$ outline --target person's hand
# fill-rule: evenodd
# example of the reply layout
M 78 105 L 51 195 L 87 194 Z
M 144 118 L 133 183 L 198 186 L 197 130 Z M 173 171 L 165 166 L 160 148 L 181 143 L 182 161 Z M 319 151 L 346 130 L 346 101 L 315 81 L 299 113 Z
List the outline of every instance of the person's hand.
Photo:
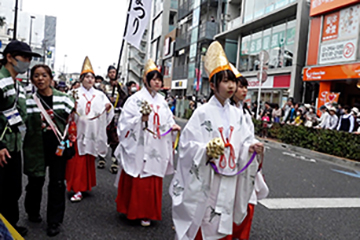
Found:
M 110 111 L 110 110 L 112 106 L 110 103 L 106 103 L 105 106 L 105 108 L 107 112 Z
M 7 149 L 5 148 L 1 150 L 0 151 L 0 166 L 2 167 L 6 166 L 4 165 L 7 164 L 6 157 L 11 158 L 11 157 Z
M 115 97 L 110 97 L 110 102 L 114 103 L 115 101 Z
M 181 131 L 181 127 L 179 125 L 175 124 L 172 126 L 172 131 Z
M 249 148 L 249 152 L 256 152 L 258 154 L 263 154 L 264 150 L 264 144 L 259 142 L 258 143 L 252 144 Z
M 142 122 L 147 122 L 149 119 L 149 115 L 142 115 Z

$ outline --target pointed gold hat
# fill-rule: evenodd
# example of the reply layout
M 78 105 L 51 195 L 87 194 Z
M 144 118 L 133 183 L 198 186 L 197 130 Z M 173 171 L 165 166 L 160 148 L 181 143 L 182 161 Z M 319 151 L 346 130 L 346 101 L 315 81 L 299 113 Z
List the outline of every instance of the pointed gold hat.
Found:
M 242 76 L 242 75 L 236 68 L 233 64 L 229 63 L 232 71 L 234 74 L 236 78 L 238 78 Z
M 92 67 L 91 63 L 87 55 L 86 57 L 83 64 L 81 73 L 80 75 L 87 73 L 91 73 L 95 75 L 95 74 Z
M 208 75 L 209 75 L 209 80 L 215 74 L 221 71 L 227 70 L 231 70 L 231 68 L 229 64 L 229 62 L 221 45 L 218 41 L 215 41 L 210 44 L 205 57 L 205 69 Z
M 148 60 L 145 66 L 144 75 L 145 76 L 150 72 L 155 70 L 158 71 L 159 71 L 157 67 L 153 61 L 152 59 L 148 59 Z

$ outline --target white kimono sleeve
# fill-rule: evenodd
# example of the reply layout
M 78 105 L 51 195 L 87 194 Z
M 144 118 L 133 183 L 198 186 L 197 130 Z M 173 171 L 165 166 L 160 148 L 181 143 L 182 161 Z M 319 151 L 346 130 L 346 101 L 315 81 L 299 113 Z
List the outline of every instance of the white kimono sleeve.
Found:
M 137 104 L 137 99 L 134 97 L 132 97 L 127 100 L 125 104 L 119 120 L 118 127 L 118 131 L 120 132 L 119 139 L 119 144 L 115 152 L 115 156 L 126 173 L 136 178 L 140 173 L 143 165 L 144 147 L 144 133 L 142 130 L 142 116 L 139 110 L 139 106 Z

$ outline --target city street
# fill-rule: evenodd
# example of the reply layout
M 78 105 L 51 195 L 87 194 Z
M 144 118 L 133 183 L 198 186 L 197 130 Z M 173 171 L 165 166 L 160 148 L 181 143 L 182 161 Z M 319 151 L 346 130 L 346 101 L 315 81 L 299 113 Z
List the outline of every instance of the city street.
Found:
M 304 156 L 279 148 L 267 147 L 264 168 L 265 179 L 269 185 L 270 191 L 268 198 L 257 205 L 250 239 L 328 239 L 358 239 L 360 235 L 360 172 L 354 171 L 359 169 L 350 169 L 345 166 L 335 165 L 329 162 Z M 118 190 L 113 186 L 115 176 L 109 173 L 110 162 L 108 160 L 106 169 L 97 170 L 97 186 L 90 192 L 85 197 L 80 203 L 67 202 L 65 217 L 61 233 L 52 239 L 146 239 L 174 239 L 174 232 L 171 217 L 171 200 L 167 190 L 172 177 L 168 176 L 164 180 L 162 221 L 153 223 L 151 227 L 145 228 L 140 226 L 139 222 L 130 222 L 116 212 L 115 198 Z M 20 225 L 26 225 L 29 229 L 27 240 L 47 239 L 45 221 L 39 224 L 28 222 L 23 206 L 24 193 L 21 200 L 21 216 Z M 41 215 L 45 219 L 46 194 L 44 194 Z M 24 186 L 27 181 L 24 176 Z

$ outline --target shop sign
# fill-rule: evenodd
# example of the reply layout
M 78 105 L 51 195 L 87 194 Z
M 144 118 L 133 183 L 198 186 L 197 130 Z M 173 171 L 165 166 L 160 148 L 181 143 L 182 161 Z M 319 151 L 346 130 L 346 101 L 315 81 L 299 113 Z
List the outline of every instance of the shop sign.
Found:
M 332 10 L 334 10 L 344 6 L 350 5 L 350 4 L 359 2 L 359 0 L 311 0 L 310 15 L 311 16 L 319 15 L 319 14 L 331 11 Z
M 248 82 L 248 88 L 251 89 L 255 89 L 259 87 L 259 80 L 256 78 L 247 78 Z M 274 78 L 274 76 L 268 76 L 267 80 L 266 81 L 262 83 L 261 87 L 264 88 L 273 88 Z
M 360 63 L 353 63 L 355 64 L 336 65 L 332 66 L 316 67 L 310 67 L 304 68 L 303 75 L 303 80 L 306 81 L 332 80 L 351 79 L 356 79 L 360 78 Z
M 358 38 L 359 33 L 360 17 L 360 5 L 355 5 L 357 6 L 352 6 L 333 13 L 329 14 L 324 17 L 322 37 L 322 42 L 326 41 L 338 39 L 339 40 L 353 38 Z
M 356 59 L 357 45 L 357 39 L 353 39 L 353 40 L 344 41 L 327 44 L 323 44 L 320 49 L 319 56 L 319 64 L 335 63 L 352 61 Z
M 187 84 L 188 80 L 186 79 L 182 80 L 173 80 L 171 83 L 171 89 L 187 89 Z

